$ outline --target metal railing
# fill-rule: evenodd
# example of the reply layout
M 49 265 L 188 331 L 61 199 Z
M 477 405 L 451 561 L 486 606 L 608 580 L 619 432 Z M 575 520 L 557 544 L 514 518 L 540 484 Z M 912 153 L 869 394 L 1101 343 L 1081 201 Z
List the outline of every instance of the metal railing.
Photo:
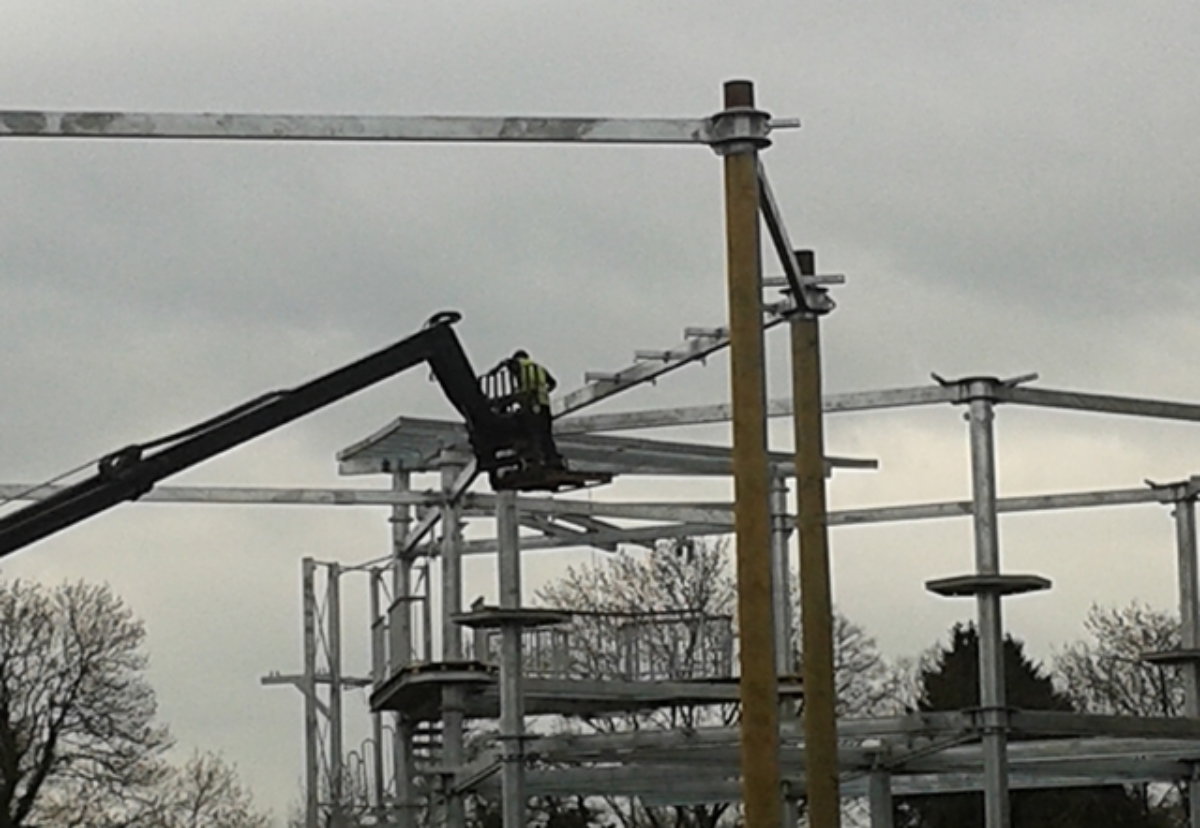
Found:
M 576 613 L 569 622 L 560 627 L 525 630 L 522 639 L 524 675 L 537 677 L 573 679 L 599 679 L 633 681 L 708 680 L 734 677 L 734 636 L 732 616 L 682 612 L 663 613 Z M 482 646 L 476 658 L 486 663 L 498 663 L 500 637 L 498 631 L 489 631 L 480 637 Z

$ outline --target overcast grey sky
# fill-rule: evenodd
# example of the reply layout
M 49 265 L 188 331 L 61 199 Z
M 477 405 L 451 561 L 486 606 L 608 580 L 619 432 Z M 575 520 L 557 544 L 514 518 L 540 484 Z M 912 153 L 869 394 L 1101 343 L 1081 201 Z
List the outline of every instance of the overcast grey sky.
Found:
M 796 243 L 816 248 L 821 269 L 849 274 L 825 331 L 827 389 L 837 391 L 925 384 L 929 375 L 1040 373 L 1045 386 L 1196 401 L 1200 188 L 1198 6 L 1190 2 L 708 2 L 682 4 L 507 2 L 8 0 L 0 8 L 0 108 L 403 114 L 706 115 L 718 108 L 723 79 L 753 77 L 764 108 L 804 120 L 803 130 L 780 134 L 765 158 Z M 621 367 L 634 349 L 670 346 L 686 325 L 720 325 L 724 315 L 720 165 L 705 149 L 354 146 L 3 141 L 0 153 L 0 481 L 38 480 L 116 447 L 172 430 L 267 390 L 299 382 L 411 332 L 433 311 L 453 306 L 466 314 L 459 332 L 481 366 L 520 344 L 542 355 L 570 387 L 588 370 Z M 106 579 L 147 622 L 161 709 L 184 745 L 223 750 L 271 807 L 296 799 L 302 755 L 299 694 L 257 686 L 266 670 L 299 667 L 299 558 L 361 560 L 384 552 L 387 527 L 379 512 L 135 505 L 81 526 L 2 563 L 5 577 Z M 1166 509 L 1155 506 L 1003 520 L 1004 566 L 1053 577 L 1055 591 L 1009 604 L 1010 628 L 1042 656 L 1075 637 L 1090 602 L 1174 602 L 1172 532 Z M 1199 473 L 1200 428 L 1004 408 L 998 422 L 1001 494 L 1131 486 Z M 925 595 L 921 581 L 970 567 L 969 525 L 953 523 L 837 530 L 834 537 L 837 602 L 893 655 L 916 653 L 972 608 Z M 957 409 L 836 417 L 829 425 L 830 451 L 880 458 L 881 471 L 840 475 L 830 490 L 835 507 L 966 496 L 966 436 Z M 340 485 L 332 455 L 399 414 L 450 415 L 435 387 L 419 371 L 196 470 L 178 483 Z M 721 359 L 621 401 L 628 406 L 721 400 L 728 382 Z M 530 585 L 589 553 L 530 557 Z M 784 345 L 772 337 L 774 376 L 782 376 Z M 489 574 L 473 563 L 472 584 L 481 590 Z

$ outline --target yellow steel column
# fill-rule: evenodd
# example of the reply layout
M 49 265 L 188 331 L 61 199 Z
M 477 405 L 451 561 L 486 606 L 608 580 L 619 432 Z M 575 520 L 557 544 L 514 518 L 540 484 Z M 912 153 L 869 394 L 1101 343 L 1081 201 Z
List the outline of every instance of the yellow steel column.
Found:
M 793 377 L 794 428 L 799 551 L 799 579 L 801 594 L 802 662 L 807 809 L 810 828 L 839 828 L 840 808 L 836 728 L 831 586 L 827 533 L 819 322 L 817 314 L 797 313 L 790 322 Z M 814 256 L 811 251 L 797 251 L 802 275 L 815 274 Z
M 757 163 L 759 142 L 733 139 L 723 145 L 725 185 L 731 381 L 733 416 L 733 462 L 740 654 L 741 748 L 741 776 L 746 828 L 780 828 L 781 796 L 778 748 L 777 678 L 774 659 L 770 541 L 769 480 L 767 459 L 764 355 Z M 732 81 L 724 85 L 725 111 L 720 117 L 734 120 L 762 116 L 754 110 L 753 84 L 745 81 Z

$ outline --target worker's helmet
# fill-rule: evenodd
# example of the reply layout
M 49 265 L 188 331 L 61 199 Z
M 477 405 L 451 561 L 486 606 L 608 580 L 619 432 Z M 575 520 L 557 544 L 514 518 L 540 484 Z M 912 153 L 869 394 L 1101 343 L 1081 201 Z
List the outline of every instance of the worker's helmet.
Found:
M 529 353 L 523 349 L 518 349 L 513 353 L 512 358 L 515 359 L 529 359 Z

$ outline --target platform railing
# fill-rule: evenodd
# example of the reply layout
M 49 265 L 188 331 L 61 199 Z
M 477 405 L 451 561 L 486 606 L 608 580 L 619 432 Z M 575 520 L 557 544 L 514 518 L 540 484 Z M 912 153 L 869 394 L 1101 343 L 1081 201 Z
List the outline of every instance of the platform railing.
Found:
M 570 622 L 557 627 L 526 630 L 523 635 L 523 671 L 526 675 L 546 678 L 642 681 L 720 680 L 734 677 L 734 638 L 732 616 L 682 612 L 657 613 L 573 613 Z M 499 635 L 492 630 L 480 636 L 476 659 L 485 663 L 496 664 L 499 659 Z

